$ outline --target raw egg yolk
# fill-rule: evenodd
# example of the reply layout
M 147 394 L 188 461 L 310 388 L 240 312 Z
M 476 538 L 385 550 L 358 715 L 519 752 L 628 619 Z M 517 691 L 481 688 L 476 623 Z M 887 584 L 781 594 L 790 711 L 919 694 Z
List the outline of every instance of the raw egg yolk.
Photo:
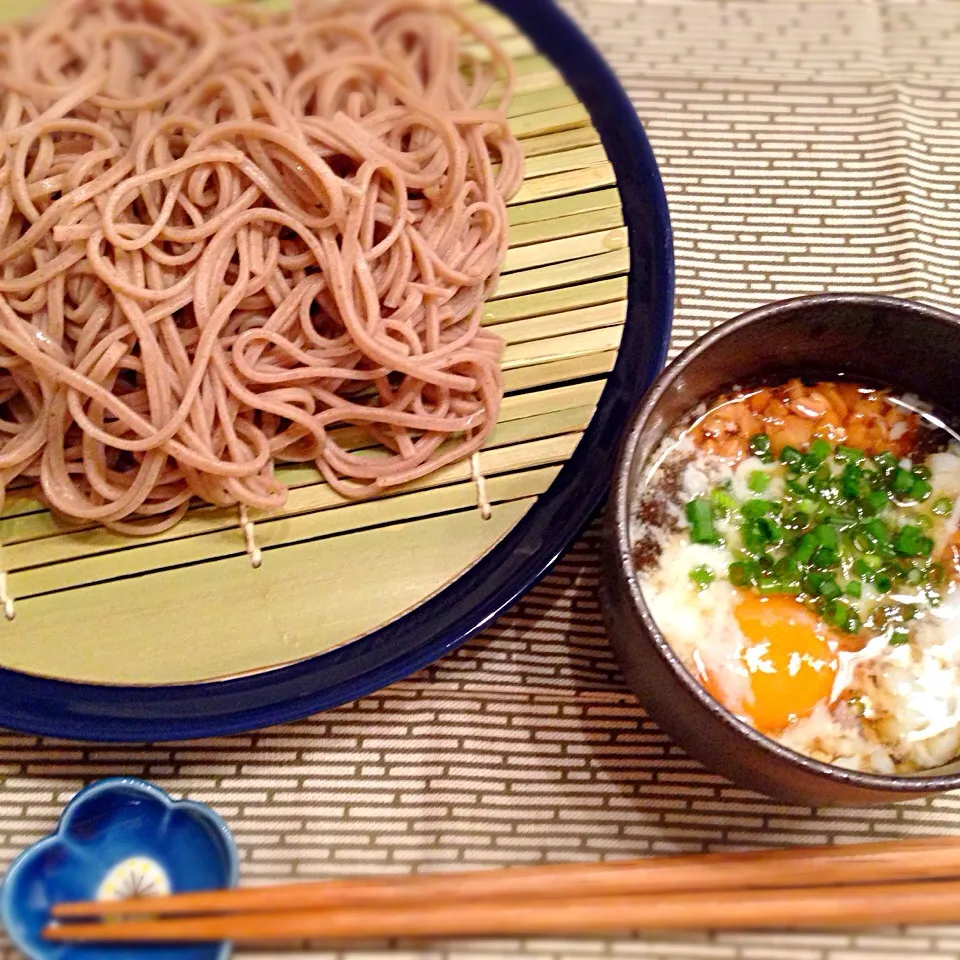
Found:
M 743 592 L 734 614 L 744 641 L 729 668 L 748 679 L 749 689 L 745 703 L 738 705 L 727 703 L 722 695 L 718 699 L 735 712 L 747 715 L 754 726 L 762 732 L 774 733 L 782 731 L 792 720 L 808 716 L 820 702 L 829 700 L 838 668 L 836 645 L 827 626 L 813 613 L 793 598 L 781 595 L 762 597 Z M 706 684 L 713 695 L 717 696 L 722 685 L 715 682 L 716 678 L 706 677 Z

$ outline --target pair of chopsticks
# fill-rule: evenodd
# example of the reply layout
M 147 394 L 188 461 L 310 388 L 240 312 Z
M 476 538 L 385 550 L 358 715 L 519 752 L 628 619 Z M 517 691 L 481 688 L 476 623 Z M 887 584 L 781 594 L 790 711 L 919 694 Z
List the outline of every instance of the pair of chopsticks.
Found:
M 47 940 L 97 942 L 294 941 L 516 935 L 600 934 L 632 930 L 835 927 L 946 922 L 960 920 L 960 837 L 755 852 L 671 857 L 604 863 L 529 867 L 374 879 L 352 879 L 106 902 L 62 904 L 53 908 L 45 934 Z

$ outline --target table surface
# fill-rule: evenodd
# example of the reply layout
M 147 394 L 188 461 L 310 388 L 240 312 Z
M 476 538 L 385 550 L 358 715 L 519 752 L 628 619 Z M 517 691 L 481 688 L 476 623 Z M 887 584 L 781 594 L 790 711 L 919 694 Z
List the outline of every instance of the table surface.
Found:
M 767 801 L 706 771 L 665 738 L 625 691 L 606 643 L 596 600 L 596 535 L 589 532 L 542 585 L 476 641 L 429 669 L 378 694 L 305 722 L 251 735 L 172 746 L 89 747 L 0 733 L 0 870 L 25 846 L 50 831 L 62 806 L 84 782 L 111 774 L 138 774 L 174 793 L 210 803 L 227 818 L 241 847 L 245 882 L 484 865 L 601 859 L 650 854 L 960 832 L 960 793 L 883 809 L 807 809 Z M 769 300 L 823 290 L 867 290 L 907 296 L 958 309 L 960 300 L 960 2 L 897 0 L 563 0 L 620 74 L 652 138 L 666 185 L 676 234 L 677 303 L 674 350 L 722 319 Z M 937 960 L 960 955 L 960 925 L 806 935 L 786 933 L 648 936 L 603 940 L 504 940 L 433 945 L 383 944 L 348 952 L 308 951 L 306 957 L 445 959 L 610 957 L 673 960 Z M 241 954 L 256 960 L 283 956 L 265 948 Z M 18 954 L 0 941 L 0 958 L 13 960 Z

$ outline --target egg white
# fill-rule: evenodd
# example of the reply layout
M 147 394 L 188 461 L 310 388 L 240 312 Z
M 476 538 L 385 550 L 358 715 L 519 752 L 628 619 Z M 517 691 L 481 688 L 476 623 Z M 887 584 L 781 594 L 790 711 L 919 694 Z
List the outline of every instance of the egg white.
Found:
M 679 506 L 673 511 L 667 511 L 678 529 L 660 536 L 661 555 L 656 566 L 640 577 L 645 599 L 655 621 L 689 672 L 700 679 L 705 670 L 720 683 L 722 695 L 726 703 L 744 703 L 749 693 L 749 679 L 745 672 L 732 669 L 745 642 L 734 615 L 738 592 L 723 576 L 733 559 L 734 527 L 732 522 L 716 524 L 725 542 L 720 545 L 695 544 L 690 541 L 686 520 Z M 745 486 L 753 465 L 765 466 L 753 457 L 735 468 L 722 458 L 698 454 L 685 467 L 680 477 L 679 498 L 682 503 L 706 493 L 720 483 L 730 483 L 735 492 L 739 483 Z M 690 580 L 690 571 L 699 566 L 709 567 L 718 578 L 702 590 Z

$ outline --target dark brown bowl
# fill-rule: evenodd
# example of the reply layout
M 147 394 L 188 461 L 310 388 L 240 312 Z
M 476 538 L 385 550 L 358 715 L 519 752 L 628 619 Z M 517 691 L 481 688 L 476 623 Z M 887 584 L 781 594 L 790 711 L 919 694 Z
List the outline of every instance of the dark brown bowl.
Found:
M 630 512 L 639 472 L 672 427 L 696 406 L 731 385 L 779 375 L 845 373 L 917 395 L 951 413 L 960 415 L 960 317 L 917 303 L 884 296 L 829 294 L 776 302 L 723 323 L 686 350 L 661 374 L 628 425 L 610 498 L 603 547 L 602 602 L 610 639 L 627 681 L 652 716 L 697 759 L 737 783 L 787 801 L 812 805 L 848 805 L 890 802 L 960 788 L 960 761 L 919 775 L 886 776 L 854 772 L 804 757 L 769 739 L 727 711 L 686 671 L 651 617 L 635 575 L 629 538 Z

